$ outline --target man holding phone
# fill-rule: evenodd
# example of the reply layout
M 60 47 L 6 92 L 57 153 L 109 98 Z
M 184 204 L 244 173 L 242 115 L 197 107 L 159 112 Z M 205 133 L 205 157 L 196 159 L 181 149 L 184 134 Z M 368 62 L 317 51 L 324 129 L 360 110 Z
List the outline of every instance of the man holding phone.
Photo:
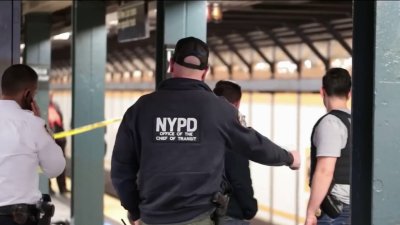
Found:
M 63 172 L 65 165 L 65 160 L 61 150 L 52 137 L 47 131 L 45 127 L 45 121 L 40 118 L 40 111 L 34 99 L 37 90 L 38 82 L 38 76 L 34 70 L 26 65 L 19 64 L 11 66 L 5 70 L 1 79 L 1 83 L 2 95 L 0 99 L 0 208 L 0 225 L 34 225 L 38 224 L 38 209 L 36 206 L 42 195 L 39 189 L 38 166 L 49 177 L 55 177 Z

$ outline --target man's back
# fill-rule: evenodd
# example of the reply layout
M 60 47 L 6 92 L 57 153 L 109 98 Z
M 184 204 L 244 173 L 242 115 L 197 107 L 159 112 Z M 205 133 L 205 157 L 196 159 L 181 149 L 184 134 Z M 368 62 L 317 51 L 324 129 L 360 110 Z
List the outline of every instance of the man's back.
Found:
M 266 164 L 271 163 L 282 163 L 279 165 L 289 165 L 292 159 L 288 153 L 254 131 L 244 127 L 239 123 L 237 110 L 224 99 L 215 96 L 204 82 L 188 79 L 175 78 L 164 81 L 157 92 L 141 97 L 126 113 L 118 133 L 113 155 L 112 166 L 112 172 L 113 182 L 117 189 L 122 200 L 136 198 L 132 193 L 121 192 L 122 189 L 135 189 L 139 191 L 136 201 L 140 201 L 140 215 L 144 222 L 153 224 L 162 223 L 175 223 L 189 220 L 214 208 L 211 203 L 211 199 L 214 193 L 220 190 L 222 179 L 225 149 L 242 150 L 247 157 Z M 124 183 L 128 172 L 135 174 L 136 169 L 139 173 L 137 179 L 137 187 Z M 130 201 L 121 202 L 129 210 Z M 270 153 L 265 151 L 270 147 Z
M 138 184 L 142 201 L 140 207 L 142 219 L 162 217 L 166 214 L 171 218 L 181 218 L 183 222 L 212 209 L 211 198 L 212 194 L 218 191 L 222 181 L 223 159 L 225 146 L 224 142 L 218 141 L 224 138 L 218 129 L 218 118 L 215 106 L 222 110 L 221 100 L 210 91 L 202 82 L 186 79 L 171 79 L 158 91 L 142 97 L 127 113 L 126 117 L 132 116 L 129 124 L 134 132 L 134 146 L 140 165 Z M 170 220 L 164 217 L 161 221 L 151 221 L 151 223 L 159 223 Z M 118 149 L 118 142 L 115 147 Z M 183 88 L 178 91 L 177 88 Z
M 173 78 L 163 81 L 156 92 L 142 97 L 126 112 L 119 128 L 112 157 L 111 174 L 112 181 L 120 198 L 122 206 L 128 210 L 130 222 L 135 222 L 140 219 L 146 224 L 160 224 L 183 223 L 187 224 L 199 219 L 211 224 L 210 215 L 215 208 L 211 201 L 213 196 L 221 189 L 225 149 L 230 149 L 240 153 L 250 159 L 264 164 L 285 165 L 297 168 L 299 164 L 298 154 L 292 154 L 276 145 L 252 129 L 244 127 L 239 123 L 237 110 L 223 99 L 215 96 L 207 85 L 203 82 L 208 70 L 208 46 L 202 41 L 196 38 L 190 37 L 181 39 L 177 42 L 173 56 L 170 61 L 170 70 Z

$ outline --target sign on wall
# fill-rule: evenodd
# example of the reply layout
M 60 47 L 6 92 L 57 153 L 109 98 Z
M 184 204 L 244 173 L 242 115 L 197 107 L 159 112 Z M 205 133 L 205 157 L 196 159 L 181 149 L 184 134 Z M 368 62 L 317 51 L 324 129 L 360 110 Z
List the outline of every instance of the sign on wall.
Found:
M 125 42 L 138 40 L 148 38 L 150 35 L 149 22 L 147 16 L 147 9 L 145 1 L 135 1 L 133 2 L 127 2 L 120 6 L 118 10 L 118 42 Z

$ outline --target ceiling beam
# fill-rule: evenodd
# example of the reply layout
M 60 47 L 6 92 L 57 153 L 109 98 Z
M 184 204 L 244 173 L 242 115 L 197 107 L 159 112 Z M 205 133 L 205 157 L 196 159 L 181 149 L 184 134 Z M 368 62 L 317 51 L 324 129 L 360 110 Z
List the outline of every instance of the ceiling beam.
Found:
M 123 51 L 122 49 L 123 53 L 124 53 L 128 56 L 129 56 L 132 61 L 134 61 L 134 59 L 138 59 L 144 67 L 148 70 L 152 70 L 151 66 L 146 62 L 144 60 L 140 55 L 141 54 L 136 54 L 135 50 L 131 51 L 133 50 L 128 49 L 124 49 Z
M 220 60 L 227 69 L 230 76 L 232 75 L 232 66 L 228 63 L 227 62 L 215 48 L 211 45 L 209 45 L 209 47 L 213 54 L 214 55 Z
M 107 55 L 107 61 L 112 64 L 115 69 L 116 67 L 116 71 L 114 72 L 118 72 L 122 73 L 126 70 L 124 66 L 119 62 L 111 52 L 110 51 Z
M 323 63 L 325 67 L 326 70 L 328 70 L 330 66 L 329 59 L 326 57 L 322 55 L 322 54 L 313 43 L 308 36 L 303 33 L 303 31 L 296 27 L 293 28 L 293 29 L 296 33 L 302 40 L 311 50 Z
M 326 27 L 326 28 L 330 33 L 342 46 L 349 54 L 351 57 L 352 55 L 352 49 L 348 43 L 346 42 L 341 34 L 335 30 L 333 25 L 329 23 L 325 22 L 321 22 L 322 25 Z
M 291 8 L 279 9 L 275 8 L 261 9 L 240 9 L 237 11 L 229 11 L 229 13 L 249 13 L 262 14 L 266 13 L 271 14 L 282 14 L 289 15 L 287 14 L 298 15 L 304 15 L 302 16 L 314 14 L 321 15 L 321 14 L 328 15 L 345 15 L 351 18 L 352 8 L 353 7 L 349 7 L 345 9 L 347 10 L 341 10 L 323 9 L 313 10 L 307 9 Z
M 293 63 L 297 65 L 297 70 L 300 74 L 301 68 L 301 64 L 300 60 L 297 60 L 293 55 L 279 39 L 280 38 L 277 38 L 273 32 L 265 31 L 263 32 L 266 32 L 269 36 L 274 42 L 288 57 Z
M 252 75 L 252 71 L 253 71 L 251 63 L 247 62 L 247 61 L 244 56 L 240 53 L 234 45 L 235 44 L 230 43 L 229 39 L 227 39 L 223 37 L 221 37 L 220 40 L 222 40 L 223 44 L 224 44 L 236 55 L 237 55 L 241 62 L 246 66 L 248 70 L 250 75 Z
M 274 74 L 275 72 L 275 62 L 274 62 L 267 57 L 260 49 L 260 47 L 255 44 L 248 36 L 239 34 L 253 50 L 257 52 L 260 57 L 267 63 L 269 64 L 270 68 L 271 74 Z

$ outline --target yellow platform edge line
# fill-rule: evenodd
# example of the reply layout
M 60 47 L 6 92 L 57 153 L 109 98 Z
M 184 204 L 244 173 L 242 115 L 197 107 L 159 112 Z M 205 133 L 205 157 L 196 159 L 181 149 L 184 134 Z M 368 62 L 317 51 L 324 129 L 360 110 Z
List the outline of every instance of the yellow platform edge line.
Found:
M 272 210 L 272 214 L 275 215 L 279 216 L 286 219 L 294 221 L 296 220 L 296 215 L 285 211 L 274 209 L 271 210 L 271 208 L 265 205 L 259 205 L 259 210 L 264 212 L 266 213 L 270 213 Z M 303 217 L 299 217 L 299 223 L 305 223 L 305 218 Z

